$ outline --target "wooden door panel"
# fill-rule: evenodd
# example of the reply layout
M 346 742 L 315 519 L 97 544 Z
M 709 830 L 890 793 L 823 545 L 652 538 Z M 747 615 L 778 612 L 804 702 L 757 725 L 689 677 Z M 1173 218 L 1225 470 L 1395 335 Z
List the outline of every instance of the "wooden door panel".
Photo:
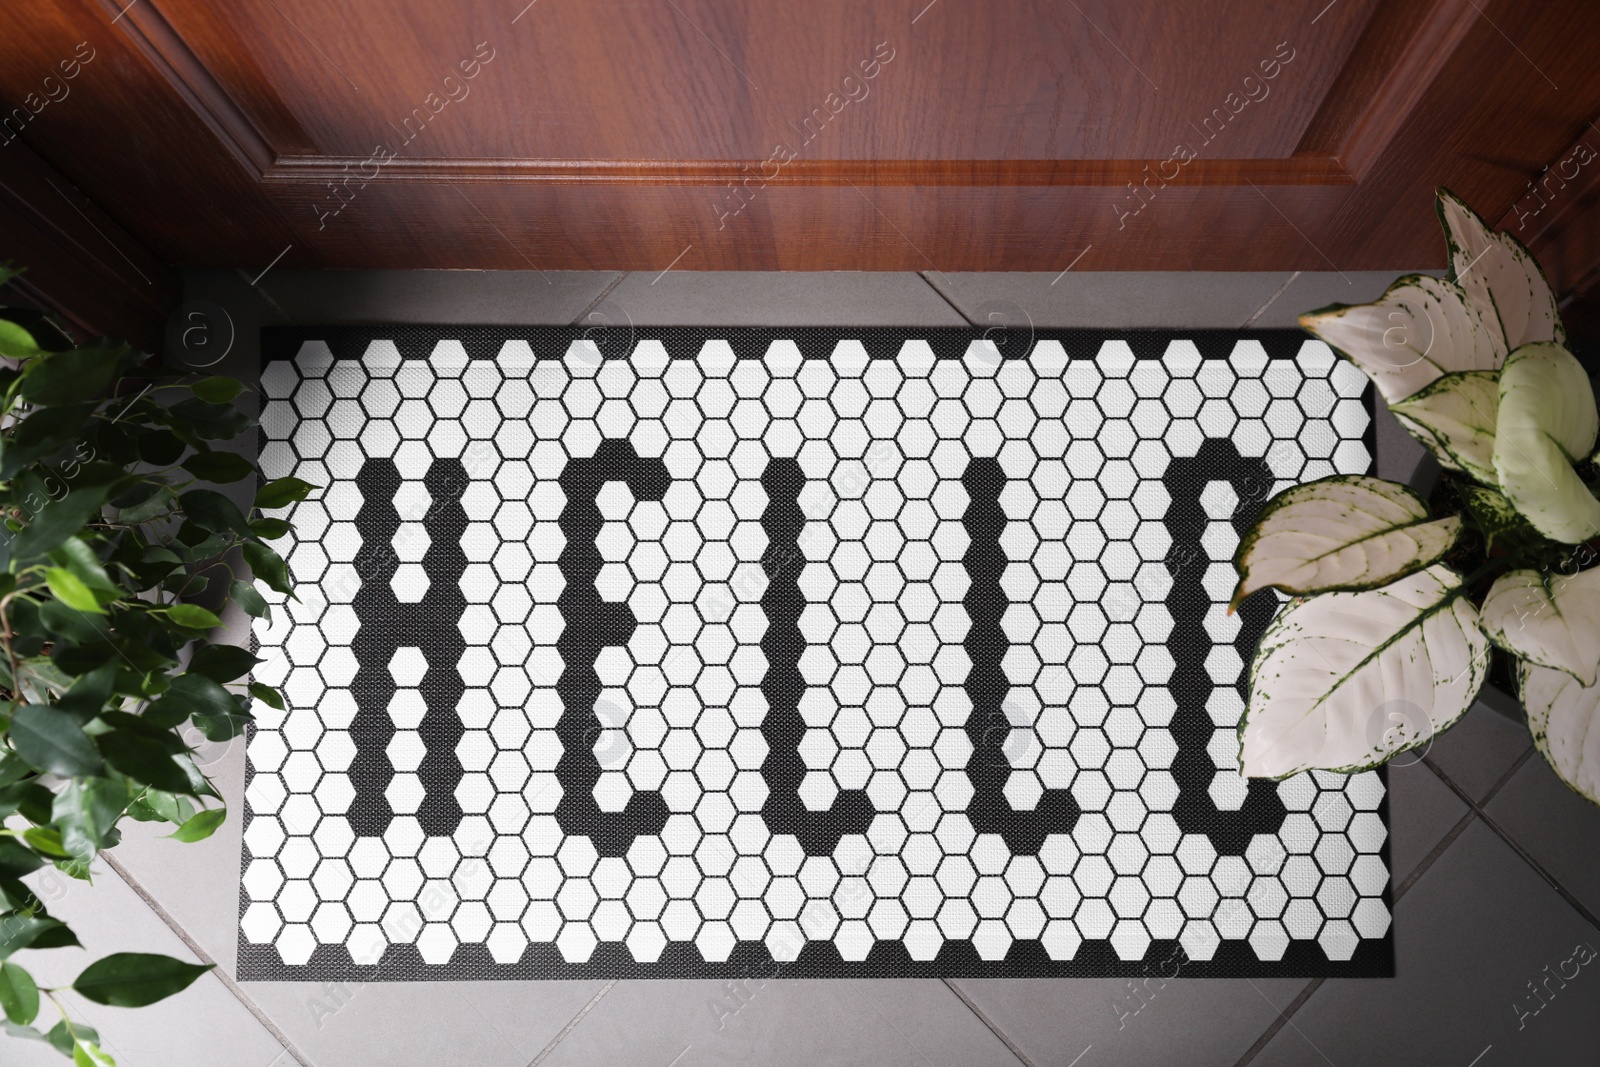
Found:
M 823 159 L 1162 159 L 1211 109 L 1254 92 L 1271 119 L 1236 123 L 1226 151 L 1231 158 L 1279 159 L 1292 153 L 1355 44 L 1377 0 L 1342 0 L 1308 35 L 1303 3 L 1136 5 L 1121 0 L 1043 1 L 988 5 L 937 4 L 911 27 L 916 2 L 864 6 L 859 0 L 742 4 L 705 0 L 544 3 L 510 26 L 505 2 L 473 0 L 444 8 L 430 0 L 403 0 L 379 17 L 307 0 L 254 0 L 224 9 L 206 0 L 168 0 L 160 8 L 230 96 L 261 108 L 258 72 L 231 60 L 256 41 L 253 67 L 269 71 L 280 102 L 308 133 L 318 155 L 364 155 L 432 93 L 449 100 L 451 77 L 460 92 L 409 154 L 441 159 L 748 160 L 766 158 L 775 143 L 825 133 L 806 143 L 806 156 Z M 469 82 L 457 68 L 464 61 L 481 73 Z M 1280 67 L 1278 78 L 1264 80 L 1259 66 Z
M 1017 0 L 1011 3 L 703 0 L 417 0 L 338 5 L 304 0 L 137 0 L 61 0 L 0 10 L 14 57 L 0 72 L 0 99 L 14 107 L 82 40 L 98 50 L 64 99 L 26 122 L 20 137 L 159 258 L 178 265 L 293 266 L 544 269 L 914 269 L 918 270 L 1369 269 L 1442 265 L 1444 255 L 1429 208 L 1434 185 L 1447 183 L 1495 218 L 1509 211 L 1534 175 L 1573 145 L 1600 109 L 1600 69 L 1579 45 L 1600 32 L 1600 6 L 1584 0 L 1196 0 Z M 1592 269 L 1586 256 L 1558 256 L 1558 287 Z

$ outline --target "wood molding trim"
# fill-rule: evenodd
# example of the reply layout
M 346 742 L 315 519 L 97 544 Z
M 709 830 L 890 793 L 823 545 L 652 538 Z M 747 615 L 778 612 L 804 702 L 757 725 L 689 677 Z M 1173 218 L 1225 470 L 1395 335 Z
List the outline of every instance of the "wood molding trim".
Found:
M 11 282 L 38 307 L 57 313 L 79 341 L 100 334 L 123 337 L 154 352 L 167 315 L 179 300 L 180 285 L 174 273 L 27 146 L 13 141 L 0 156 L 0 227 L 26 273 Z
M 125 37 L 166 80 L 231 155 L 255 180 L 261 180 L 278 156 L 278 151 L 170 24 L 152 0 L 123 5 L 115 0 L 93 0 Z
M 1420 103 L 1428 89 L 1441 74 L 1482 13 L 1472 0 L 1397 0 L 1379 8 L 1299 144 L 1297 154 L 1322 154 L 1335 158 L 1356 182 L 1365 177 Z
M 518 183 L 625 185 L 721 185 L 756 178 L 761 185 L 1070 187 L 1138 185 L 1162 164 L 1162 160 L 948 159 L 856 160 L 798 158 L 782 164 L 769 160 L 608 159 L 396 157 L 380 165 L 372 158 L 321 155 L 259 72 L 238 70 L 233 74 L 251 87 L 249 108 L 235 99 L 151 0 L 128 6 L 117 0 L 92 0 L 166 79 L 256 181 L 273 184 L 342 182 L 346 180 L 431 183 L 488 181 Z M 1202 186 L 1352 185 L 1359 182 L 1441 72 L 1479 13 L 1472 0 L 1393 0 L 1379 8 L 1294 153 L 1282 158 L 1196 159 L 1183 169 L 1184 182 Z
M 268 183 L 381 182 L 448 183 L 477 181 L 503 183 L 633 185 L 724 185 L 749 180 L 753 185 L 842 186 L 963 186 L 1120 187 L 1154 177 L 1163 161 L 1033 160 L 853 160 L 799 159 L 780 165 L 771 161 L 709 160 L 603 160 L 396 158 L 381 164 L 369 157 L 279 156 L 262 174 Z M 1356 180 L 1333 157 L 1296 155 L 1287 159 L 1195 160 L 1181 169 L 1183 183 L 1199 186 L 1294 185 L 1354 185 Z

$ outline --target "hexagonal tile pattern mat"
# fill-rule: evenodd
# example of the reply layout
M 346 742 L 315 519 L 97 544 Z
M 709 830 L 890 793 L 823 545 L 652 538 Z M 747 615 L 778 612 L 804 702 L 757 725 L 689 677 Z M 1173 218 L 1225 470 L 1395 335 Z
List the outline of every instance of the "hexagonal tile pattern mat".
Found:
M 322 487 L 294 510 L 286 552 L 301 592 L 257 626 L 261 680 L 283 687 L 288 710 L 263 709 L 250 739 L 240 932 L 242 978 L 382 979 L 738 976 L 1375 975 L 1392 973 L 1385 786 L 1380 773 L 1245 781 L 1234 762 L 1247 655 L 1278 603 L 1268 592 L 1228 616 L 1232 552 L 1261 501 L 1294 482 L 1371 468 L 1371 406 L 1361 374 L 1297 332 L 984 335 L 971 331 L 363 328 L 266 331 L 260 463 L 269 477 L 293 474 Z

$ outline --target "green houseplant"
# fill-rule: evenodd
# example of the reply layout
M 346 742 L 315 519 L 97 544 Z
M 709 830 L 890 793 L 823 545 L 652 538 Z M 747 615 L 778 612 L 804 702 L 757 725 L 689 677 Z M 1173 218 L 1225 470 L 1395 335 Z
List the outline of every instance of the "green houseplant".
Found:
M 1464 715 L 1499 659 L 1513 678 L 1537 748 L 1566 783 L 1591 801 L 1600 800 L 1600 570 L 1592 569 L 1600 536 L 1600 481 L 1593 461 L 1600 421 L 1589 376 L 1571 352 L 1551 289 L 1534 257 L 1514 236 L 1495 232 L 1457 196 L 1441 188 L 1436 201 L 1451 258 L 1448 278 L 1402 276 L 1374 304 L 1330 307 L 1301 316 L 1301 324 L 1367 373 L 1401 424 L 1435 456 L 1447 473 L 1442 490 L 1427 501 L 1406 486 L 1367 476 L 1335 476 L 1288 489 L 1268 501 L 1238 547 L 1235 602 L 1269 587 L 1291 596 L 1263 633 L 1251 670 L 1247 708 L 1239 728 L 1241 769 L 1248 776 L 1278 778 L 1312 768 L 1353 771 L 1370 768 L 1425 742 Z
M 169 375 L 129 346 L 107 340 L 75 346 L 43 314 L 0 306 L 0 651 L 0 1003 L 5 1031 L 47 1042 L 83 1065 L 113 1064 L 93 1030 L 70 1017 L 55 989 L 41 988 L 14 955 L 22 950 L 78 948 L 73 931 L 52 915 L 23 878 L 47 866 L 87 882 L 98 850 L 116 845 L 123 818 L 171 823 L 178 842 L 207 838 L 223 821 L 226 809 L 183 736 L 186 728 L 214 741 L 233 738 L 251 721 L 252 700 L 283 706 L 275 690 L 245 680 L 256 660 L 248 650 L 208 640 L 227 601 L 260 618 L 270 610 L 237 561 L 273 589 L 289 593 L 287 566 L 267 542 L 289 532 L 283 519 L 251 515 L 301 499 L 311 487 L 291 478 L 263 484 L 249 513 L 207 484 L 243 482 L 259 473 L 247 458 L 217 447 L 254 425 L 233 403 L 243 387 L 231 378 Z M 70 987 L 90 1002 L 125 1007 L 144 1006 L 184 989 L 208 968 L 163 956 L 119 952 L 89 964 Z M 49 1026 L 39 1018 L 50 1004 L 60 1019 Z

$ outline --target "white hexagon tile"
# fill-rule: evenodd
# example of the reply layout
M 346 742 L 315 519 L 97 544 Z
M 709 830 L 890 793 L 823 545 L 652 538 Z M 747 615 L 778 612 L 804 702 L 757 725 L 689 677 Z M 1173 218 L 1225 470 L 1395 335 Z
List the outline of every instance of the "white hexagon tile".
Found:
M 1000 349 L 970 330 L 662 330 L 596 337 L 575 330 L 368 328 L 267 331 L 260 463 L 268 477 L 294 474 L 322 488 L 294 509 L 286 553 L 300 590 L 257 627 L 261 680 L 284 688 L 288 711 L 263 710 L 250 740 L 239 971 L 248 978 L 696 977 L 778 972 L 797 976 L 1136 975 L 1178 966 L 1195 975 L 1392 974 L 1385 788 L 1379 773 L 1246 782 L 1235 769 L 1245 659 L 1277 603 L 1269 592 L 1226 614 L 1237 538 L 1264 499 L 1295 481 L 1370 470 L 1370 416 L 1362 376 L 1319 343 L 1287 331 L 1106 334 L 1044 331 Z

